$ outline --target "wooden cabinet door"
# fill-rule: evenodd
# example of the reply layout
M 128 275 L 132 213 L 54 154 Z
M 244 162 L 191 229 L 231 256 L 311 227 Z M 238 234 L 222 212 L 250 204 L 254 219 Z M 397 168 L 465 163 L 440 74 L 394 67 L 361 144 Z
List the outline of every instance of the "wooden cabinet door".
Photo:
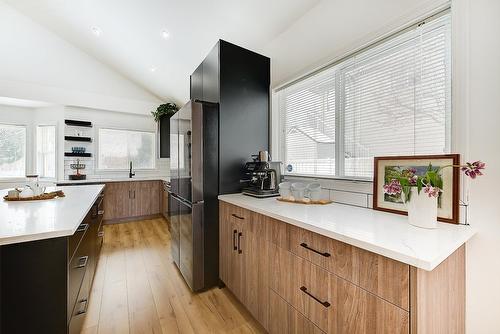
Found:
M 269 275 L 269 268 L 268 243 L 266 240 L 266 221 L 264 216 L 244 209 L 241 216 L 245 218 L 242 224 L 243 242 L 242 257 L 241 261 L 243 277 L 242 282 L 244 284 L 243 303 L 253 316 L 267 329 L 268 325 L 269 283 L 268 285 Z
M 333 274 L 330 274 L 330 280 L 331 296 L 333 303 L 329 318 L 329 333 L 337 333 L 362 334 L 366 333 L 383 334 L 405 334 L 409 333 L 409 313 L 402 309 Z
M 159 181 L 139 181 L 137 182 L 130 182 L 131 200 L 131 217 L 146 216 L 158 214 L 160 211 L 160 192 Z
M 233 251 L 233 236 L 231 227 L 230 210 L 230 205 L 224 202 L 220 201 L 219 204 L 219 277 L 229 288 L 229 275 L 231 258 Z
M 105 210 L 103 219 L 107 220 L 124 218 L 129 217 L 131 213 L 130 198 L 130 182 L 112 182 L 106 184 L 105 190 L 104 203 Z

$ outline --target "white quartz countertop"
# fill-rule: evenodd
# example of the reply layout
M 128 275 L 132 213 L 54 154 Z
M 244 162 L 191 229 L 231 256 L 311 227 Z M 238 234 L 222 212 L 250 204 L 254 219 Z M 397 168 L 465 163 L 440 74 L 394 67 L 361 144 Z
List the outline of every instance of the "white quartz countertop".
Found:
M 0 190 L 0 235 L 0 245 L 4 245 L 72 235 L 88 213 L 99 194 L 105 185 L 83 185 L 85 186 L 74 187 L 68 186 L 48 188 L 47 192 L 55 189 L 64 191 L 65 197 L 48 200 L 32 201 L 6 201 L 2 199 L 7 194 L 7 190 Z
M 430 272 L 475 234 L 475 230 L 469 226 L 439 223 L 437 229 L 425 229 L 416 227 L 409 224 L 405 216 L 335 203 L 324 205 L 309 205 L 281 202 L 275 198 L 259 199 L 240 194 L 220 195 L 221 200 L 276 219 L 381 255 Z
M 153 177 L 135 177 L 131 178 L 125 177 L 100 178 L 91 178 L 84 180 L 59 180 L 55 183 L 60 184 L 77 184 L 100 183 L 122 182 L 143 181 L 154 181 L 156 180 L 161 181 L 170 182 L 170 177 L 166 176 L 157 176 Z

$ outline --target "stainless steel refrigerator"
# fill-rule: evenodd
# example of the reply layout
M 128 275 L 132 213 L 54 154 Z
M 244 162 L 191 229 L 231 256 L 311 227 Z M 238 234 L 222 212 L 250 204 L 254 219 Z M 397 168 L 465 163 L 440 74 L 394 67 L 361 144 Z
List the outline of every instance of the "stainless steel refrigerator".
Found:
M 190 101 L 173 116 L 170 121 L 170 173 L 171 181 L 169 217 L 171 224 L 171 250 L 174 261 L 187 283 L 194 292 L 214 285 L 218 278 L 218 224 L 217 220 L 218 170 L 218 144 L 219 139 L 218 128 L 218 105 L 214 103 Z

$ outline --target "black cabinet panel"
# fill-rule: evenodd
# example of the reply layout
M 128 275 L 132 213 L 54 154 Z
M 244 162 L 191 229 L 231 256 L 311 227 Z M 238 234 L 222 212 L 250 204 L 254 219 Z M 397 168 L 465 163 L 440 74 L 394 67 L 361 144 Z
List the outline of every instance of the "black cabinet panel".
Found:
M 160 154 L 160 158 L 170 158 L 170 117 L 164 116 L 160 119 L 159 124 L 159 133 L 160 143 L 159 141 L 160 148 L 159 152 Z
M 202 62 L 193 73 L 191 76 L 190 80 L 191 84 L 190 91 L 190 95 L 192 100 L 199 99 L 199 100 L 203 100 L 203 64 Z
M 206 101 L 215 103 L 219 102 L 219 48 L 217 44 L 203 61 L 203 77 L 202 81 L 203 85 L 203 100 Z
M 219 190 L 220 194 L 234 193 L 241 190 L 240 180 L 241 176 L 241 170 L 246 161 L 250 160 L 251 154 L 255 154 L 260 150 L 269 150 L 269 109 L 270 59 L 263 56 L 224 41 L 220 41 L 220 155 Z

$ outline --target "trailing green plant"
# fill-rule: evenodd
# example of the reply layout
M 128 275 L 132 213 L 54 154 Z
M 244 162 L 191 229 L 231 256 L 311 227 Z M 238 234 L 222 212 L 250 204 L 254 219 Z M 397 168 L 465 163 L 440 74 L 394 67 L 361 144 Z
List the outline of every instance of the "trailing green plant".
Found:
M 151 113 L 153 117 L 156 122 L 159 122 L 162 117 L 165 116 L 170 117 L 174 115 L 179 109 L 175 103 L 164 103 L 166 104 L 162 104 L 157 107 L 156 111 L 152 111 Z

